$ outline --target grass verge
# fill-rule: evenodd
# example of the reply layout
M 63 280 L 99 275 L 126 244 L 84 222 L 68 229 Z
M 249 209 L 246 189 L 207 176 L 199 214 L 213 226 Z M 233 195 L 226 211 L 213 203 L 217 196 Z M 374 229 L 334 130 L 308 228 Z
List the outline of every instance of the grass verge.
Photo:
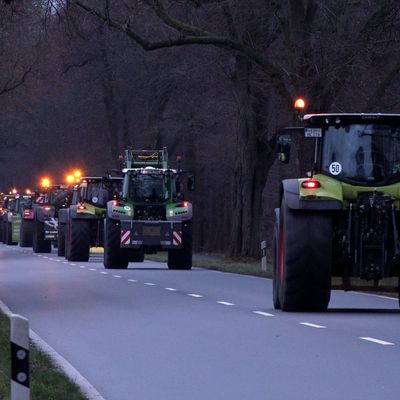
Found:
M 193 266 L 208 269 L 226 272 L 270 278 L 272 277 L 272 268 L 270 264 L 267 265 L 267 271 L 262 271 L 260 261 L 256 259 L 252 259 L 248 258 L 244 259 L 234 259 L 226 258 L 220 255 L 210 254 L 193 254 Z M 146 259 L 149 260 L 159 262 L 167 262 L 167 253 L 157 253 L 159 254 L 146 255 Z
M 86 397 L 80 392 L 79 388 L 54 366 L 49 358 L 44 354 L 40 352 L 31 344 L 30 349 L 30 378 L 31 400 L 86 400 Z M 10 346 L 9 342 L 10 332 L 10 322 L 8 317 L 0 312 L 0 400 L 10 400 L 10 369 L 11 365 L 10 356 Z

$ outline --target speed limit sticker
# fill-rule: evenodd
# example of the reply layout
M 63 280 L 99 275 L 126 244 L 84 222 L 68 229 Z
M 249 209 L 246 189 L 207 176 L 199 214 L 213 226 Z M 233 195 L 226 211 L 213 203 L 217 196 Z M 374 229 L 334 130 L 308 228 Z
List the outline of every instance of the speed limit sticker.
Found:
M 338 162 L 332 162 L 329 167 L 329 170 L 332 175 L 339 175 L 341 173 L 342 169 L 342 167 L 340 163 Z

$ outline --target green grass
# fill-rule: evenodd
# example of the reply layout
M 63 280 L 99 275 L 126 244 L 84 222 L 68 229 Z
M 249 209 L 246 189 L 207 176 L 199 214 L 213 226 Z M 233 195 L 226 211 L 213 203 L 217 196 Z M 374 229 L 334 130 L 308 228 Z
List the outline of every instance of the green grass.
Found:
M 270 263 L 267 266 L 267 271 L 262 271 L 260 261 L 253 259 L 234 259 L 226 258 L 220 255 L 210 255 L 194 254 L 193 259 L 193 266 L 197 267 L 225 272 L 271 278 L 272 276 L 272 271 Z M 161 253 L 150 255 L 146 255 L 146 259 L 159 262 L 167 262 L 167 252 L 161 252 Z
M 70 380 L 52 364 L 51 360 L 44 354 L 40 352 L 31 344 L 30 349 L 30 376 L 31 400 L 85 400 L 86 398 Z M 10 323 L 8 317 L 0 312 L 0 400 L 10 400 L 10 347 L 9 343 L 10 329 Z

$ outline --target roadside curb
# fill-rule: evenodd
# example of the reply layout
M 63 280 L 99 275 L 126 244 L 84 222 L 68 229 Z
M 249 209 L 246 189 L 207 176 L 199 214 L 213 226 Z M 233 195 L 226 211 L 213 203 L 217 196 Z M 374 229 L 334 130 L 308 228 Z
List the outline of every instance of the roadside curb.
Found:
M 77 370 L 38 335 L 31 329 L 29 329 L 30 338 L 36 347 L 50 358 L 56 367 L 64 373 L 72 382 L 78 386 L 82 393 L 86 396 L 88 400 L 105 400 L 105 398 L 93 387 L 89 381 L 80 374 L 78 370 Z M 10 317 L 12 313 L 10 309 L 0 300 L 0 309 L 6 316 Z

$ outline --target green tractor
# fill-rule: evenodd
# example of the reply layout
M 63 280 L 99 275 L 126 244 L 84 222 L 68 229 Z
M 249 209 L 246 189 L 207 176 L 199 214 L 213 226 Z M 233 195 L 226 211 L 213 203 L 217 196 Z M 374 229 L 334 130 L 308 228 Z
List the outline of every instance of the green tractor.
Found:
M 168 164 L 168 156 L 167 149 L 159 150 L 134 150 L 129 148 L 125 152 L 125 162 L 122 198 L 108 202 L 104 233 L 104 264 L 105 268 L 113 269 L 117 268 L 126 269 L 129 262 L 143 262 L 145 253 L 150 254 L 160 251 L 168 251 L 168 268 L 173 269 L 192 269 L 192 204 L 183 197 L 181 179 L 185 172 L 180 169 L 169 169 Z M 195 186 L 194 176 L 189 176 L 187 183 L 188 190 L 194 190 Z
M 275 308 L 285 311 L 323 311 L 327 309 L 330 299 L 332 283 L 337 281 L 337 287 L 346 290 L 366 290 L 399 291 L 400 249 L 399 233 L 400 219 L 400 115 L 380 114 L 310 114 L 303 117 L 303 127 L 283 129 L 277 137 L 279 159 L 285 163 L 289 161 L 291 138 L 293 134 L 301 134 L 314 145 L 313 165 L 307 177 L 281 181 L 280 208 L 275 209 L 275 219 L 272 256 L 273 262 L 273 303 Z
M 65 256 L 70 261 L 88 261 L 91 247 L 103 247 L 104 227 L 104 219 L 106 215 L 108 201 L 114 199 L 121 197 L 122 187 L 122 177 L 110 177 L 82 177 L 79 184 L 74 190 L 71 204 L 69 208 L 60 210 L 58 229 L 58 256 Z
M 52 248 L 52 241 L 55 245 L 57 242 L 58 228 L 58 215 L 60 210 L 69 206 L 72 194 L 72 190 L 70 186 L 60 185 L 52 185 L 43 189 L 43 196 L 40 200 L 33 204 L 33 222 L 32 245 L 33 251 L 36 253 L 50 253 Z

